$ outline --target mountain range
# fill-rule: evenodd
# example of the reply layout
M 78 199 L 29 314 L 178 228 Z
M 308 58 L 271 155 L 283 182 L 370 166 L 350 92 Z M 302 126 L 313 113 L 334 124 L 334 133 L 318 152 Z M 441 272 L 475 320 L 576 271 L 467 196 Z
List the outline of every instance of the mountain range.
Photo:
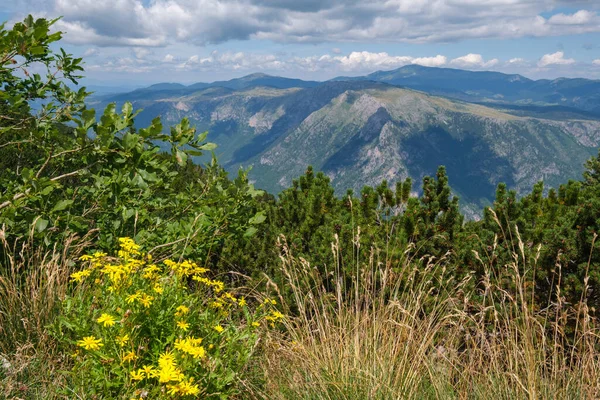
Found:
M 475 216 L 492 200 L 497 183 L 504 182 L 521 194 L 527 192 L 536 181 L 543 180 L 551 187 L 580 176 L 585 160 L 596 153 L 600 142 L 600 81 L 580 79 L 532 80 L 519 75 L 509 75 L 496 72 L 478 72 L 411 65 L 392 71 L 380 71 L 363 77 L 341 77 L 325 82 L 308 81 L 258 74 L 226 81 L 188 85 L 163 83 L 121 94 L 96 97 L 92 105 L 102 106 L 110 102 L 132 101 L 135 108 L 143 108 L 137 122 L 143 127 L 154 117 L 160 114 L 167 125 L 187 116 L 201 131 L 208 130 L 210 140 L 218 144 L 217 158 L 229 170 L 252 166 L 250 176 L 259 187 L 275 193 L 286 187 L 310 165 L 328 175 L 337 193 L 342 195 L 348 187 L 358 191 L 365 185 L 376 185 L 386 178 L 390 183 L 410 176 L 417 181 L 427 174 L 434 174 L 438 165 L 446 165 L 453 190 L 460 196 L 464 211 Z

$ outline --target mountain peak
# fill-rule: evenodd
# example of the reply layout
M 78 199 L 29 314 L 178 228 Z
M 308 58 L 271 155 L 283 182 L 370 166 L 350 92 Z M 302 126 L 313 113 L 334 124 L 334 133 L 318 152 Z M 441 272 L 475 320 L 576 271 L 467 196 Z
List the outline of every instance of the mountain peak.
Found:
M 238 79 L 250 79 L 265 78 L 269 77 L 270 78 L 278 78 L 278 77 L 270 75 L 263 73 L 254 73 L 247 75 L 240 78 Z

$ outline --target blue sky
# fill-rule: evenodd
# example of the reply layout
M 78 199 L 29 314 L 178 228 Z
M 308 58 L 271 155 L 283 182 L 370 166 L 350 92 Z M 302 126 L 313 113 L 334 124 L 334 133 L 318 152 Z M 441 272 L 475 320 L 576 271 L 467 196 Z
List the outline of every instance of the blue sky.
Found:
M 393 69 L 409 64 L 519 73 L 531 78 L 583 77 L 600 80 L 600 1 L 594 0 L 229 0 L 3 0 L 0 6 L 0 18 L 11 23 L 31 12 L 34 16 L 63 17 L 56 28 L 66 32 L 62 46 L 69 51 L 85 58 L 87 82 L 133 86 L 165 81 L 186 83 L 233 78 L 256 72 L 309 79 L 324 80 L 341 75 L 360 75 L 379 70 Z

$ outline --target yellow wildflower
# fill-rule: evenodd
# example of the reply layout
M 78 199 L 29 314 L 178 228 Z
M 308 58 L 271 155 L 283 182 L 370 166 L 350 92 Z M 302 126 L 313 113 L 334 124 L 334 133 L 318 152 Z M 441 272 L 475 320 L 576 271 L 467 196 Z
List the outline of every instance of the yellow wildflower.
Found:
M 147 266 L 147 267 L 143 269 L 143 278 L 148 279 L 155 279 L 159 277 L 158 273 L 160 270 L 160 268 L 154 264 L 152 264 Z
M 152 299 L 153 301 L 154 297 L 143 293 L 140 298 L 139 300 L 142 305 L 147 308 L 152 304 Z
M 181 305 L 176 308 L 176 313 L 174 314 L 178 317 L 180 317 L 188 313 L 189 313 L 189 308 L 184 305 Z
M 76 272 L 75 272 L 70 275 L 72 279 L 73 282 L 80 282 L 86 277 L 90 276 L 92 271 L 88 269 L 80 271 Z
M 132 239 L 127 237 L 122 237 L 124 238 L 119 238 L 120 248 L 118 252 L 118 256 L 123 259 L 128 260 L 133 258 L 133 256 L 137 256 L 141 254 L 139 250 L 140 246 L 135 243 Z
M 129 340 L 130 339 L 128 334 L 124 334 L 126 335 L 118 336 L 116 337 L 116 341 L 119 345 L 120 347 L 124 347 Z
M 270 315 L 266 316 L 265 319 L 270 322 L 272 327 L 274 327 L 274 322 L 276 322 L 284 318 L 284 316 L 281 312 L 277 311 L 272 311 Z
M 215 308 L 219 308 L 223 307 L 223 304 L 221 300 L 215 300 L 217 301 L 212 301 L 210 304 L 211 307 Z
M 106 313 L 104 313 L 96 320 L 98 323 L 102 323 L 104 326 L 105 327 L 109 327 L 115 325 L 116 321 L 116 319 L 112 316 Z
M 239 306 L 243 307 L 244 306 L 247 304 L 245 298 L 243 297 L 238 300 L 238 302 Z
M 175 363 L 175 359 L 172 353 L 167 352 L 160 355 L 158 362 L 159 366 L 159 370 L 157 376 L 160 383 L 165 383 L 173 381 L 177 382 L 183 380 L 183 374 L 177 367 Z
M 190 355 L 197 359 L 203 358 L 205 355 L 205 351 L 204 347 L 199 344 L 203 343 L 201 338 L 195 338 L 192 337 L 184 339 L 177 339 L 175 343 L 175 349 Z
M 153 367 L 149 365 L 148 365 L 141 367 L 140 371 L 144 371 L 143 372 L 147 378 L 151 378 L 155 377 L 158 373 L 158 371 Z
M 219 333 L 223 332 L 224 330 L 224 329 L 221 325 L 217 325 L 212 328 Z
M 252 322 L 251 326 L 252 325 L 254 327 L 259 327 L 260 325 L 260 323 L 258 322 Z
M 179 385 L 168 385 L 167 388 L 167 393 L 172 396 L 173 396 L 179 393 Z
M 129 304 L 130 304 L 140 299 L 141 295 L 140 293 L 136 293 L 131 295 L 130 295 L 126 298 L 126 302 Z
M 129 352 L 124 354 L 122 358 L 122 360 L 123 362 L 132 361 L 136 359 L 137 357 L 133 351 L 131 351 Z
M 142 369 L 138 369 L 138 371 L 131 371 L 131 378 L 134 380 L 139 381 L 143 380 L 145 376 L 143 371 Z
M 159 284 L 156 284 L 153 289 L 156 293 L 161 294 L 165 291 L 164 290 Z
M 177 321 L 177 326 L 185 332 L 186 331 L 187 331 L 190 325 L 187 322 L 183 321 Z
M 87 336 L 89 337 L 85 337 L 77 342 L 77 345 L 87 350 L 98 350 L 103 346 L 102 339 L 97 339 L 93 336 Z
M 184 380 L 178 384 L 179 390 L 179 392 L 183 395 L 195 395 L 199 394 L 200 390 L 197 384 L 193 384 L 193 377 L 190 377 L 188 381 Z

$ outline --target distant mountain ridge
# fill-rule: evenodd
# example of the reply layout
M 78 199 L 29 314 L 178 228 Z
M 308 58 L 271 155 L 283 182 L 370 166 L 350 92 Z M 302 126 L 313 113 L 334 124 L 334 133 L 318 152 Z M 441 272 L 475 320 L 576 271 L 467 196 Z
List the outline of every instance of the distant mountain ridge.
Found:
M 230 81 L 199 84 L 181 87 L 175 84 L 162 84 L 103 99 L 98 103 L 132 101 L 135 107 L 145 109 L 138 118 L 141 127 L 160 114 L 168 125 L 186 116 L 202 131 L 209 130 L 209 139 L 220 145 L 216 151 L 219 161 L 231 172 L 242 166 L 254 166 L 250 176 L 258 186 L 276 194 L 311 165 L 329 175 L 338 194 L 342 195 L 348 187 L 358 191 L 365 184 L 376 185 L 383 179 L 393 182 L 410 176 L 417 181 L 427 174 L 434 174 L 438 165 L 446 165 L 452 186 L 467 209 L 475 213 L 492 200 L 497 183 L 505 182 L 520 193 L 528 191 L 535 182 L 543 178 L 550 187 L 580 176 L 585 159 L 595 154 L 600 143 L 600 120 L 593 111 L 562 105 L 492 101 L 485 105 L 458 99 L 446 93 L 441 97 L 425 92 L 423 76 L 437 71 L 444 77 L 452 74 L 458 82 L 463 71 L 410 66 L 395 71 L 375 73 L 366 78 L 338 79 L 319 83 L 256 74 Z M 502 89 L 506 93 L 525 93 L 527 87 L 542 83 L 513 75 L 476 73 L 480 82 L 473 78 L 470 88 Z M 452 91 L 460 82 L 444 86 L 440 83 L 434 91 Z M 412 82 L 419 90 L 390 82 Z M 512 82 L 521 89 L 505 89 Z M 447 78 L 432 78 L 431 82 L 442 82 Z M 591 86 L 597 81 L 585 81 Z
M 417 65 L 409 65 L 390 71 L 377 71 L 365 76 L 350 77 L 340 76 L 328 81 L 374 81 L 422 91 L 432 94 L 450 97 L 471 102 L 546 106 L 551 105 L 580 109 L 600 116 L 600 81 L 580 78 L 566 78 L 533 80 L 520 75 L 489 71 L 470 71 L 450 68 L 428 67 Z M 212 87 L 219 87 L 236 90 L 259 86 L 272 87 L 281 89 L 296 88 L 310 88 L 326 83 L 274 76 L 260 73 L 250 75 L 225 81 L 217 81 L 210 83 L 199 82 L 187 86 L 177 83 L 159 83 L 126 94 L 135 97 L 151 95 L 155 96 L 157 92 L 176 92 L 181 95 L 188 94 L 201 89 Z
M 334 78 L 335 81 L 348 80 L 370 80 L 420 90 L 433 94 L 442 95 L 468 101 L 490 101 L 505 103 L 549 105 L 558 105 L 571 107 L 600 114 L 600 81 L 578 78 L 567 78 L 532 80 L 521 75 L 487 71 L 469 71 L 457 69 L 427 67 L 416 65 L 409 65 L 390 71 L 378 71 L 362 77 L 342 77 Z

